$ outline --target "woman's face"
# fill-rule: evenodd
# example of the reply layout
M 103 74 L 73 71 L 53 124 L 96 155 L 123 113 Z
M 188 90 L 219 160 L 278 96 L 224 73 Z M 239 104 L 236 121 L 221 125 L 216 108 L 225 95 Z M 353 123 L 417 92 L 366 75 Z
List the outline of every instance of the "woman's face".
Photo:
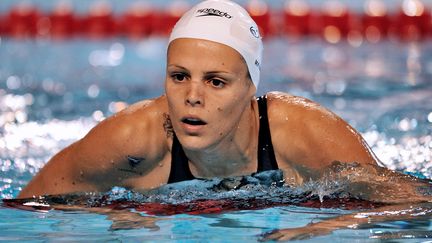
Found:
M 168 49 L 165 87 L 169 108 L 169 114 L 173 128 L 184 149 L 195 151 L 212 148 L 224 141 L 231 139 L 239 125 L 240 119 L 249 106 L 256 90 L 248 76 L 248 71 L 245 62 L 239 53 L 228 46 L 214 42 L 196 39 L 183 38 L 172 41 Z

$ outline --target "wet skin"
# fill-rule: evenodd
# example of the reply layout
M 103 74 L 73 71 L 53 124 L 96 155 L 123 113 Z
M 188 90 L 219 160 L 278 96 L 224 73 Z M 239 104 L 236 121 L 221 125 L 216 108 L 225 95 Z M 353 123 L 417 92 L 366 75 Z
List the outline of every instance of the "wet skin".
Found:
M 177 135 L 189 160 L 189 165 L 194 177 L 225 177 L 251 174 L 257 170 L 257 151 L 259 123 L 257 103 L 254 97 L 256 90 L 248 76 L 247 67 L 239 53 L 227 46 L 209 41 L 193 39 L 179 39 L 172 42 L 168 48 L 167 68 L 165 84 L 166 93 L 159 98 L 138 102 L 98 124 L 83 138 L 57 153 L 41 170 L 22 191 L 18 197 L 23 198 L 47 194 L 64 194 L 78 192 L 101 192 L 110 190 L 115 185 L 138 191 L 152 189 L 167 183 L 171 164 L 171 151 L 173 132 Z M 377 159 L 358 132 L 336 115 L 317 104 L 306 99 L 279 92 L 269 92 L 267 96 L 268 116 L 273 145 L 278 166 L 284 173 L 285 183 L 292 186 L 299 186 L 310 180 L 320 180 L 335 161 L 344 164 L 354 163 L 364 175 L 353 175 L 353 170 L 337 170 L 332 175 L 354 178 L 350 193 L 364 199 L 400 203 L 430 201 L 430 196 L 420 196 L 417 187 L 431 185 L 409 180 L 393 175 L 383 178 L 383 169 L 376 169 Z M 266 239 L 277 239 L 282 240 L 330 232 L 335 229 L 346 227 L 354 223 L 363 223 L 352 215 L 316 224 L 312 227 L 281 230 L 266 235 Z M 382 186 L 384 181 L 397 186 L 393 194 L 400 195 L 391 198 L 383 197 L 389 187 Z M 152 221 L 137 221 L 141 225 Z M 134 217 L 126 219 L 133 221 Z
M 257 103 L 254 96 L 256 89 L 248 76 L 247 66 L 239 53 L 227 46 L 214 42 L 196 39 L 178 39 L 170 43 L 167 54 L 167 64 L 165 86 L 166 94 L 152 100 L 145 100 L 134 104 L 98 124 L 83 138 L 56 154 L 22 191 L 18 197 L 22 198 L 48 194 L 61 194 L 86 191 L 109 191 L 114 185 L 136 190 L 145 190 L 158 187 L 167 183 L 171 164 L 171 151 L 173 132 L 177 135 L 189 160 L 189 165 L 194 177 L 225 177 L 251 174 L 257 170 L 257 151 L 259 123 Z M 293 186 L 301 185 L 307 181 L 320 178 L 324 170 L 334 162 L 349 163 L 355 162 L 360 165 L 376 165 L 377 160 L 361 136 L 343 120 L 321 106 L 306 99 L 279 92 L 267 93 L 269 124 L 278 167 L 284 172 L 286 183 Z M 407 184 L 406 190 L 415 190 Z

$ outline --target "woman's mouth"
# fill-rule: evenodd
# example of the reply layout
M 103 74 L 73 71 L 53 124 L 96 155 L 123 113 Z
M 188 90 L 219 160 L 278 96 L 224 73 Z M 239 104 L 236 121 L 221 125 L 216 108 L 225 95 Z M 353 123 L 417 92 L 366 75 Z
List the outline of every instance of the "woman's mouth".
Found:
M 208 123 L 198 118 L 186 117 L 181 120 L 182 124 L 183 124 L 183 128 L 186 133 L 190 135 L 198 135 L 198 134 L 203 127 Z
M 189 125 L 196 126 L 206 125 L 207 123 L 201 120 L 202 119 L 194 118 L 186 118 L 182 119 L 182 122 Z

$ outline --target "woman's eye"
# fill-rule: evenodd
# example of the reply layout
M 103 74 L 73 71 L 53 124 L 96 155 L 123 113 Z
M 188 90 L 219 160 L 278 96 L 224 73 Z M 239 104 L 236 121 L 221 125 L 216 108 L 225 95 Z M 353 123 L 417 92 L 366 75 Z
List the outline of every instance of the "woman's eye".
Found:
M 218 79 L 211 79 L 210 81 L 211 85 L 218 88 L 222 88 L 225 84 L 224 82 Z
M 174 80 L 178 81 L 182 81 L 184 80 L 186 76 L 183 74 L 174 74 L 171 76 Z

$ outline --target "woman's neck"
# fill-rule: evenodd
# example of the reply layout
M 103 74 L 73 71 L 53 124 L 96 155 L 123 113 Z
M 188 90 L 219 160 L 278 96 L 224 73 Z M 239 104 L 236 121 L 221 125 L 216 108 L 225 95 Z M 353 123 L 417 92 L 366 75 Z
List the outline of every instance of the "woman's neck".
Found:
M 212 177 L 233 176 L 256 172 L 257 168 L 257 151 L 258 141 L 259 119 L 258 105 L 256 99 L 253 99 L 250 105 L 243 114 L 237 126 L 223 139 L 217 144 L 208 149 L 200 151 L 189 151 L 185 150 L 186 155 L 189 159 L 190 163 L 190 167 L 193 174 L 198 177 Z

